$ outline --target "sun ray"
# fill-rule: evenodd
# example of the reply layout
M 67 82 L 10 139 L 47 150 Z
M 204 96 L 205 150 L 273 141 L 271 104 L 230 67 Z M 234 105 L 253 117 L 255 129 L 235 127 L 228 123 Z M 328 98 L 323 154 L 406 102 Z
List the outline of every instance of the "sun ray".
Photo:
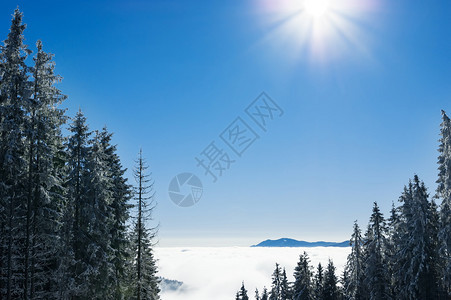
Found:
M 316 18 L 320 18 L 324 16 L 328 11 L 330 7 L 329 4 L 329 0 L 306 0 L 304 5 L 306 12 Z
M 271 25 L 269 30 L 264 39 L 274 47 L 276 43 L 281 45 L 285 54 L 290 51 L 299 59 L 305 56 L 307 49 L 309 61 L 326 61 L 337 58 L 345 53 L 362 52 L 366 57 L 370 51 L 365 43 L 368 39 L 368 35 L 362 33 L 365 29 L 365 17 L 373 7 L 372 0 L 276 0 L 256 0 L 264 9 L 265 17 Z

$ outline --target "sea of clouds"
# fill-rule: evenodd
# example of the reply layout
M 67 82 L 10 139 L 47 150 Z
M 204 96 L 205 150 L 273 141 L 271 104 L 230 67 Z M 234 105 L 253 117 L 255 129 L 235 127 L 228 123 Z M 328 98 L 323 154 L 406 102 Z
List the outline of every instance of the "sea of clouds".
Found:
M 315 269 L 319 262 L 326 268 L 329 258 L 332 259 L 337 269 L 337 276 L 341 276 L 347 257 L 350 252 L 350 247 L 279 248 L 240 247 L 155 247 L 155 255 L 158 261 L 159 275 L 165 278 L 184 282 L 182 288 L 176 291 L 166 291 L 161 294 L 162 300 L 207 300 L 211 299 L 220 300 L 234 299 L 236 292 L 241 286 L 243 280 L 249 296 L 253 299 L 256 287 L 261 292 L 265 285 L 270 290 L 271 282 L 271 275 L 274 270 L 276 261 L 281 267 L 285 267 L 289 280 L 293 282 L 293 272 L 301 253 L 307 252 Z

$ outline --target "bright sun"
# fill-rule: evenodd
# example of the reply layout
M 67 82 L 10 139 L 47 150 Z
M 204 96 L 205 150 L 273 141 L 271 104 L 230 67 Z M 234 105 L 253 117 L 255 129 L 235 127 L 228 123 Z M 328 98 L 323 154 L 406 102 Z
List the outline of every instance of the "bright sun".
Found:
M 305 0 L 305 8 L 307 12 L 311 15 L 316 18 L 324 16 L 327 12 L 329 8 L 329 0 Z
M 360 53 L 366 56 L 371 54 L 366 44 L 370 36 L 361 25 L 366 24 L 366 17 L 378 6 L 373 6 L 374 0 L 253 0 L 259 3 L 258 7 L 265 19 L 271 27 L 263 41 L 276 48 L 286 57 L 297 59 L 307 56 L 309 60 L 324 62 L 337 58 L 346 53 Z

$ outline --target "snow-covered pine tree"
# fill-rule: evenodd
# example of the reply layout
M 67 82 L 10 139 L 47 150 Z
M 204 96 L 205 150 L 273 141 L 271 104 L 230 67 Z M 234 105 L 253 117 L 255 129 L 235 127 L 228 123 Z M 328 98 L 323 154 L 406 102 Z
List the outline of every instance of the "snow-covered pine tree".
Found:
M 398 297 L 408 299 L 436 299 L 438 291 L 438 281 L 434 269 L 435 262 L 433 261 L 435 248 L 431 241 L 430 235 L 437 235 L 437 232 L 433 232 L 434 229 L 430 226 L 431 214 L 431 206 L 428 200 L 428 194 L 423 182 L 415 174 L 413 182 L 409 182 L 408 186 L 404 188 L 404 192 L 400 198 L 400 202 L 402 202 L 400 221 L 397 227 L 399 235 L 395 241 L 398 245 L 396 256 L 396 263 L 395 267 L 396 271 L 396 279 L 395 284 Z
M 247 294 L 247 291 L 244 285 L 244 282 L 242 282 L 242 285 L 240 289 L 237 293 L 236 299 L 241 300 L 249 300 L 249 298 Z
M 23 32 L 26 26 L 22 23 L 23 15 L 17 8 L 13 16 L 9 34 L 1 48 L 0 57 L 1 65 L 0 74 L 1 78 L 0 84 L 0 222 L 0 296 L 5 299 L 26 298 L 23 287 L 25 283 L 23 274 L 24 266 L 22 251 L 25 244 L 25 226 L 26 208 L 24 204 L 27 198 L 26 189 L 27 170 L 25 136 L 25 129 L 27 118 L 25 109 L 31 93 L 30 83 L 28 79 L 29 69 L 25 62 L 31 52 L 24 43 Z
M 70 232 L 68 238 L 71 240 L 69 245 L 64 246 L 70 249 L 65 256 L 65 261 L 70 262 L 70 278 L 66 279 L 65 294 L 71 298 L 80 299 L 88 297 L 89 272 L 88 265 L 85 261 L 87 257 L 86 246 L 86 241 L 88 238 L 88 226 L 90 219 L 87 215 L 89 210 L 88 187 L 88 157 L 90 154 L 89 137 L 91 134 L 86 123 L 86 119 L 80 109 L 69 126 L 70 134 L 67 145 L 68 175 L 66 179 L 66 183 L 68 198 L 63 227 L 65 227 L 65 233 L 70 227 Z
M 312 275 L 311 266 L 309 265 L 310 261 L 307 253 L 304 250 L 304 253 L 300 255 L 299 260 L 295 268 L 294 273 L 294 278 L 295 280 L 293 284 L 293 300 L 308 300 L 313 299 L 312 279 Z
M 262 295 L 260 300 L 268 300 L 269 298 L 268 291 L 267 293 L 267 289 L 265 286 L 263 289 Z
M 439 148 L 438 167 L 439 172 L 437 181 L 438 185 L 436 192 L 436 196 L 441 200 L 439 236 L 439 253 L 442 260 L 443 267 L 440 273 L 442 286 L 446 293 L 451 297 L 451 122 L 445 111 L 442 110 L 442 119 L 440 135 L 441 135 Z
M 152 249 L 153 246 L 152 241 L 156 234 L 156 229 L 147 227 L 152 219 L 152 213 L 155 207 L 153 184 L 150 179 L 150 174 L 147 174 L 148 167 L 145 162 L 140 150 L 134 173 L 135 180 L 137 185 L 135 189 L 134 197 L 136 201 L 137 215 L 132 234 L 132 242 L 131 240 L 132 249 L 131 254 L 134 260 L 130 276 L 131 278 L 131 285 L 133 298 L 139 300 L 153 300 L 160 299 L 159 294 L 160 290 L 158 285 L 159 281 L 157 275 L 157 269 Z
M 281 299 L 284 300 L 291 300 L 292 298 L 292 291 L 290 287 L 290 283 L 288 281 L 285 268 L 284 267 L 282 272 L 281 289 Z
M 64 191 L 62 179 L 65 167 L 64 163 L 63 140 L 61 129 L 66 120 L 63 109 L 59 109 L 58 105 L 66 98 L 54 85 L 60 81 L 60 77 L 54 74 L 54 64 L 52 60 L 53 55 L 46 53 L 42 50 L 42 42 L 38 41 L 36 45 L 38 50 L 34 59 L 35 65 L 33 69 L 33 99 L 30 100 L 28 109 L 30 118 L 28 129 L 28 153 L 27 237 L 26 242 L 32 247 L 26 247 L 26 262 L 30 254 L 31 261 L 30 265 L 25 264 L 25 274 L 31 274 L 25 278 L 30 278 L 29 292 L 30 298 L 57 298 L 57 292 L 61 283 L 59 271 L 61 261 L 58 253 L 62 253 L 60 238 L 60 226 L 65 203 Z M 25 285 L 25 292 L 29 291 Z
M 384 218 L 376 202 L 374 202 L 372 214 L 369 223 L 367 231 L 365 235 L 364 254 L 364 276 L 365 290 L 368 298 L 372 300 L 381 299 L 390 299 L 390 291 L 389 287 L 390 279 L 388 276 L 387 262 L 384 254 L 387 243 L 385 233 L 387 230 Z
M 104 151 L 104 157 L 106 166 L 111 180 L 112 180 L 110 209 L 112 214 L 112 222 L 110 227 L 111 249 L 110 259 L 113 265 L 109 278 L 114 288 L 111 291 L 109 298 L 114 299 L 122 299 L 127 287 L 126 269 L 127 267 L 126 263 L 130 259 L 128 250 L 130 246 L 127 231 L 126 223 L 129 218 L 129 211 L 132 206 L 128 203 L 132 196 L 131 186 L 128 184 L 124 174 L 126 170 L 122 166 L 119 157 L 116 152 L 116 146 L 111 144 L 112 134 L 108 132 L 105 127 L 100 134 L 100 142 Z
M 89 154 L 87 164 L 88 175 L 87 180 L 87 201 L 86 206 L 81 210 L 88 222 L 86 229 L 86 238 L 84 242 L 84 246 L 86 250 L 86 255 L 83 259 L 87 267 L 88 275 L 88 291 L 90 296 L 99 299 L 105 299 L 109 298 L 113 285 L 110 277 L 112 272 L 113 266 L 111 259 L 111 252 L 112 254 L 110 231 L 113 222 L 112 215 L 112 209 L 110 205 L 112 200 L 112 192 L 113 184 L 110 171 L 107 165 L 107 159 L 104 146 L 101 141 L 102 139 L 102 134 L 96 131 Z
M 259 288 L 256 288 L 255 293 L 255 300 L 261 300 L 260 295 L 258 289 Z
M 269 294 L 269 300 L 281 300 L 282 279 L 282 272 L 280 267 L 278 263 L 276 263 L 276 267 L 272 275 L 272 285 L 271 290 Z
M 336 300 L 340 299 L 341 294 L 340 296 L 339 290 L 337 285 L 338 281 L 335 272 L 336 269 L 332 261 L 333 260 L 329 260 L 327 268 L 324 275 L 324 282 L 322 294 L 322 300 Z
M 440 249 L 439 235 L 440 221 L 438 207 L 433 198 L 430 203 L 429 211 L 428 226 L 428 239 L 429 237 L 428 246 L 428 252 L 431 256 L 431 266 L 430 273 L 431 279 L 435 281 L 434 285 L 437 290 L 437 298 L 441 299 L 445 299 L 447 295 L 446 291 L 441 283 L 442 269 L 443 265 L 442 260 L 439 253 Z
M 345 270 L 347 279 L 343 283 L 343 288 L 345 299 L 353 299 L 357 300 L 361 299 L 365 299 L 364 278 L 364 272 L 363 251 L 362 247 L 363 243 L 360 229 L 356 220 L 353 227 L 353 232 L 351 236 L 350 242 L 352 249 L 347 259 L 347 262 L 345 266 Z
M 341 295 L 342 293 L 343 299 L 350 299 L 350 298 L 346 293 L 345 285 L 349 282 L 349 276 L 347 271 L 346 268 L 345 268 L 342 273 L 342 275 L 340 279 L 341 284 L 340 291 Z
M 398 247 L 397 242 L 399 240 L 397 228 L 400 221 L 399 208 L 395 207 L 395 203 L 392 203 L 392 208 L 390 211 L 390 216 L 388 220 L 387 229 L 387 241 L 385 249 L 385 254 L 388 272 L 389 282 L 389 290 L 390 298 L 396 298 L 395 273 L 396 275 L 396 255 Z
M 324 270 L 320 262 L 318 264 L 314 278 L 313 283 L 313 291 L 314 299 L 322 299 L 323 294 L 324 280 Z

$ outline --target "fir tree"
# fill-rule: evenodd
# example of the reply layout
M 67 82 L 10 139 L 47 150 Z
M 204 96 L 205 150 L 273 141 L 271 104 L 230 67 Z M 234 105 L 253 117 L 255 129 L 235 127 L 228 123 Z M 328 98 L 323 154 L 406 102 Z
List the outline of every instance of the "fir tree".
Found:
M 342 275 L 340 281 L 342 285 L 341 284 L 340 291 L 341 295 L 342 293 L 343 299 L 351 299 L 351 297 L 347 294 L 346 287 L 346 286 L 350 281 L 349 275 L 346 269 L 347 268 L 345 268 L 342 273 Z
M 263 290 L 261 298 L 261 300 L 268 300 L 269 298 L 269 297 L 266 287 L 264 287 Z
M 247 294 L 247 290 L 245 289 L 244 282 L 242 282 L 242 285 L 240 289 L 237 293 L 236 299 L 241 300 L 249 300 L 249 298 Z M 258 296 L 258 293 L 257 294 Z
M 320 299 L 327 300 L 336 300 L 340 299 L 340 296 L 339 291 L 337 286 L 338 280 L 335 273 L 335 267 L 332 261 L 333 260 L 329 260 L 328 266 L 325 272 L 324 278 L 324 282 L 322 294 L 322 298 Z
M 255 293 L 255 300 L 261 300 L 260 295 L 258 289 L 259 288 L 256 288 Z
M 364 279 L 367 292 L 370 299 L 388 299 L 390 294 L 389 289 L 389 279 L 387 275 L 388 270 L 384 254 L 384 250 L 386 246 L 386 236 L 385 238 L 386 227 L 384 218 L 376 202 L 374 202 L 373 210 L 365 237 L 364 254 L 365 258 Z
M 385 250 L 385 254 L 388 272 L 389 287 L 390 291 L 389 292 L 390 298 L 396 298 L 396 288 L 395 284 L 396 278 L 395 274 L 396 272 L 396 255 L 398 247 L 397 242 L 399 240 L 398 233 L 397 229 L 400 223 L 399 209 L 395 207 L 394 203 L 392 203 L 392 208 L 390 211 L 390 218 L 388 219 L 387 234 L 388 238 Z
M 80 110 L 76 115 L 69 127 L 71 134 L 68 140 L 67 148 L 68 170 L 68 175 L 66 179 L 66 184 L 68 196 L 68 201 L 66 209 L 65 228 L 71 227 L 70 237 L 70 251 L 66 254 L 74 257 L 66 257 L 66 260 L 71 262 L 70 269 L 71 278 L 67 280 L 67 284 L 70 284 L 70 297 L 75 297 L 86 298 L 88 294 L 89 269 L 86 261 L 87 255 L 85 244 L 88 239 L 88 226 L 90 219 L 88 215 L 89 210 L 88 185 L 89 181 L 88 162 L 88 157 L 90 153 L 89 137 L 91 134 L 86 123 L 86 119 Z
M 111 174 L 106 163 L 107 159 L 104 146 L 101 141 L 102 137 L 100 133 L 96 131 L 88 157 L 87 166 L 88 173 L 87 180 L 87 206 L 83 208 L 83 213 L 88 221 L 86 229 L 86 238 L 85 243 L 86 255 L 83 259 L 87 266 L 88 284 L 88 290 L 90 295 L 100 299 L 107 299 L 111 288 L 110 271 L 113 267 L 112 263 L 110 260 L 112 251 L 111 246 L 110 229 L 112 225 L 112 210 L 110 205 L 112 200 L 112 191 L 113 183 L 111 179 Z
M 443 267 L 440 273 L 442 286 L 447 294 L 451 297 L 451 121 L 444 111 L 442 111 L 441 136 L 440 141 L 438 162 L 439 166 L 438 168 L 439 172 L 437 181 L 438 185 L 436 193 L 437 198 L 442 199 L 440 213 L 439 244 L 439 253 L 442 260 Z
M 284 268 L 282 272 L 281 289 L 281 299 L 284 300 L 291 300 L 292 298 L 292 293 L 289 282 L 288 281 L 285 268 Z
M 364 289 L 364 275 L 363 248 L 362 250 L 363 243 L 361 235 L 361 231 L 358 225 L 357 221 L 354 221 L 353 233 L 351 236 L 350 243 L 352 248 L 347 260 L 345 268 L 346 276 L 347 277 L 344 281 L 343 286 L 344 294 L 346 299 L 357 299 L 355 300 L 364 299 L 365 294 Z
M 110 276 L 113 287 L 110 298 L 121 299 L 127 287 L 126 269 L 127 267 L 126 263 L 130 259 L 128 250 L 130 245 L 128 240 L 126 223 L 129 218 L 129 211 L 132 206 L 128 203 L 131 198 L 132 194 L 131 188 L 128 184 L 124 174 L 126 170 L 122 166 L 119 157 L 116 152 L 116 146 L 111 145 L 112 134 L 108 132 L 105 127 L 100 134 L 100 142 L 104 151 L 104 157 L 107 170 L 111 180 L 111 200 L 109 204 L 112 216 L 111 220 L 110 233 L 111 241 L 110 246 L 111 248 L 110 259 L 112 263 L 112 270 Z
M 401 213 L 401 219 L 397 227 L 400 234 L 395 242 L 399 245 L 396 254 L 396 279 L 395 284 L 397 288 L 397 296 L 409 299 L 433 299 L 437 297 L 437 282 L 434 269 L 434 263 L 432 260 L 435 256 L 434 251 L 434 247 L 429 236 L 435 234 L 430 226 L 431 212 L 427 191 L 423 183 L 419 179 L 415 174 L 413 181 L 405 188 L 400 200 L 402 202 Z
M 294 278 L 295 280 L 293 284 L 293 300 L 306 300 L 313 299 L 312 280 L 312 273 L 310 265 L 309 266 L 310 261 L 307 253 L 305 251 L 299 258 L 299 260 L 294 272 Z
M 26 247 L 26 261 L 31 255 L 30 282 L 30 298 L 57 298 L 57 292 L 61 283 L 59 271 L 61 262 L 59 254 L 63 254 L 60 241 L 60 235 L 62 216 L 65 204 L 63 181 L 64 166 L 63 137 L 61 131 L 61 127 L 65 122 L 64 110 L 57 107 L 66 97 L 54 85 L 60 81 L 60 77 L 54 74 L 54 64 L 52 60 L 53 55 L 47 53 L 42 50 L 42 42 L 38 41 L 36 45 L 38 50 L 34 59 L 35 63 L 33 70 L 34 83 L 33 98 L 30 102 L 31 120 L 28 130 L 28 150 L 29 164 L 28 168 L 27 231 L 27 241 L 32 247 Z
M 281 300 L 282 284 L 282 273 L 280 267 L 278 263 L 276 263 L 276 267 L 272 275 L 272 285 L 269 297 L 270 300 Z
M 155 206 L 154 201 L 153 184 L 149 178 L 150 175 L 146 173 L 148 168 L 142 156 L 142 151 L 140 151 L 136 166 L 134 171 L 134 175 L 137 185 L 135 192 L 135 199 L 137 202 L 137 216 L 132 237 L 132 254 L 135 259 L 133 264 L 134 268 L 131 275 L 132 279 L 132 293 L 137 300 L 146 299 L 154 300 L 159 299 L 159 294 L 160 290 L 158 285 L 159 281 L 156 275 L 157 270 L 152 250 L 152 244 L 151 240 L 155 237 L 155 229 L 147 227 L 148 222 L 152 220 L 152 213 Z
M 440 219 L 437 205 L 434 200 L 431 200 L 429 208 L 428 225 L 427 224 L 428 234 L 428 250 L 427 252 L 431 255 L 430 260 L 431 262 L 429 280 L 432 281 L 432 294 L 436 293 L 436 297 L 442 299 L 446 298 L 446 293 L 441 282 L 442 270 L 442 259 L 440 256 L 440 246 L 439 237 Z
M 29 280 L 24 280 L 28 272 L 24 272 L 25 267 L 22 254 L 25 245 L 26 235 L 26 223 L 24 219 L 26 215 L 26 208 L 23 204 L 27 202 L 26 188 L 27 170 L 25 135 L 25 129 L 27 125 L 27 113 L 26 109 L 31 93 L 31 87 L 28 78 L 29 69 L 25 62 L 31 52 L 24 43 L 23 32 L 26 26 L 22 22 L 23 14 L 16 8 L 13 17 L 9 34 L 2 47 L 0 55 L 1 67 L 0 73 L 1 77 L 0 86 L 0 166 L 0 231 L 0 275 L 0 286 L 2 298 L 8 299 L 17 298 L 27 298 L 27 294 L 21 286 L 25 286 Z
M 324 280 L 324 272 L 321 263 L 318 263 L 317 269 L 316 272 L 314 279 L 313 288 L 314 299 L 322 299 L 323 294 Z

